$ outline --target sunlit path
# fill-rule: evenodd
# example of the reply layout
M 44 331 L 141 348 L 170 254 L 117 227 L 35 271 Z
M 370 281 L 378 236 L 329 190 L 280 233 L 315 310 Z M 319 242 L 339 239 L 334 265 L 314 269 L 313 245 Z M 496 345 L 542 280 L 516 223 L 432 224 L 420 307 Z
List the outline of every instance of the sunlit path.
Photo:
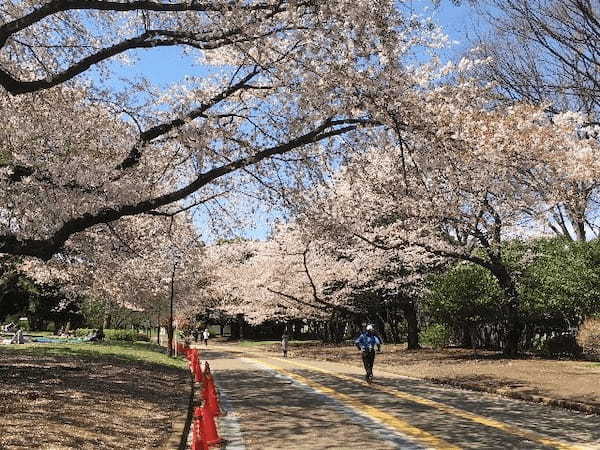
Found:
M 293 448 L 310 449 L 333 448 L 361 448 L 366 445 L 375 449 L 398 448 L 443 448 L 586 449 L 600 448 L 600 418 L 477 393 L 445 388 L 387 373 L 375 373 L 377 382 L 370 386 L 362 380 L 360 369 L 337 363 L 277 358 L 223 346 L 205 350 L 202 356 L 211 362 L 222 389 L 226 392 L 235 415 L 239 418 L 246 448 Z

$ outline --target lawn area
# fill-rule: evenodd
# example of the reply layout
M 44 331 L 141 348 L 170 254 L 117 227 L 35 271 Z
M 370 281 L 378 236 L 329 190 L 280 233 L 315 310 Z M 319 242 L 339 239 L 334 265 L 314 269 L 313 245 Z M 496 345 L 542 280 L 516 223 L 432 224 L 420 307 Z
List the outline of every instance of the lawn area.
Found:
M 189 375 L 186 362 L 182 359 L 170 359 L 156 345 L 144 343 L 106 342 L 102 343 L 72 343 L 9 345 L 0 347 L 0 448 L 7 449 L 28 447 L 53 448 L 140 448 L 159 446 L 167 440 L 172 430 L 172 422 L 186 413 L 189 391 Z
M 157 365 L 187 370 L 187 362 L 181 358 L 170 358 L 155 344 L 143 342 L 129 343 L 131 342 L 105 341 L 100 343 L 91 343 L 87 342 L 73 343 L 31 344 L 7 346 L 0 347 L 0 354 L 14 352 L 35 356 L 77 357 L 82 358 L 137 362 L 141 364 Z

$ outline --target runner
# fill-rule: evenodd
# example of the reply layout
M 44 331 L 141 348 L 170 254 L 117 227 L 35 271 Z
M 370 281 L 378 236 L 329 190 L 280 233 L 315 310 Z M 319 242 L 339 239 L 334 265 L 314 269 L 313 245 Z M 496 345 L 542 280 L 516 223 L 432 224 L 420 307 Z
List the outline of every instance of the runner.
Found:
M 378 336 L 374 334 L 374 329 L 372 325 L 367 325 L 366 330 L 356 339 L 355 343 L 358 349 L 361 350 L 363 362 L 366 374 L 365 378 L 368 383 L 371 383 L 373 378 L 373 367 L 375 356 L 375 345 L 380 353 L 381 349 L 381 341 Z
M 205 345 L 206 346 L 208 345 L 208 341 L 210 334 L 208 330 L 208 328 L 206 328 L 203 332 L 202 334 Z

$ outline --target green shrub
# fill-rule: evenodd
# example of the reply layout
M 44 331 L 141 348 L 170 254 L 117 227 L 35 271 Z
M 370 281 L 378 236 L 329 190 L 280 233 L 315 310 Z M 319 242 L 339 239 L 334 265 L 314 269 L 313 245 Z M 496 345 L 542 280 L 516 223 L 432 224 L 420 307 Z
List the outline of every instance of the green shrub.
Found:
M 426 328 L 421 334 L 420 339 L 423 344 L 430 346 L 436 349 L 446 347 L 450 344 L 451 333 L 444 325 L 440 324 L 434 324 Z
M 106 340 L 121 341 L 133 342 L 138 341 L 143 341 L 148 342 L 149 340 L 148 336 L 142 333 L 139 333 L 135 330 L 127 329 L 105 329 L 104 332 Z M 85 337 L 91 334 L 92 329 L 80 328 L 75 331 L 75 337 Z
M 547 339 L 542 345 L 541 352 L 547 356 L 576 356 L 582 353 L 582 349 L 578 344 L 575 336 L 571 334 L 560 334 Z
M 92 329 L 84 328 L 79 328 L 74 331 L 74 336 L 77 337 L 83 337 L 87 336 L 93 331 Z
M 107 340 L 124 341 L 132 342 L 139 341 L 149 341 L 149 339 L 144 333 L 139 333 L 135 330 L 122 330 L 116 329 L 114 330 L 110 329 L 108 330 L 104 330 L 105 335 Z
M 577 336 L 577 342 L 581 347 L 584 353 L 596 356 L 600 355 L 600 319 L 596 318 L 589 318 L 584 321 L 579 330 Z

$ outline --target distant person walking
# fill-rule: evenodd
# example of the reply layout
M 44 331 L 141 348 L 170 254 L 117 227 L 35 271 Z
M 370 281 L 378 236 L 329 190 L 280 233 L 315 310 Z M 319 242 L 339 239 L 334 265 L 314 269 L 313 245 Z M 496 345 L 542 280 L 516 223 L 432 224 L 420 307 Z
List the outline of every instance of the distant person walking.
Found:
M 373 368 L 375 356 L 375 348 L 376 346 L 378 351 L 381 351 L 381 339 L 374 333 L 374 329 L 372 325 L 367 325 L 365 331 L 355 340 L 355 344 L 362 354 L 362 358 L 366 374 L 365 378 L 368 383 L 371 383 L 373 378 Z
M 289 337 L 287 333 L 285 333 L 282 335 L 281 346 L 284 358 L 285 356 L 287 358 Z
M 203 331 L 202 336 L 206 347 L 208 344 L 208 340 L 210 336 L 210 334 L 207 328 Z

